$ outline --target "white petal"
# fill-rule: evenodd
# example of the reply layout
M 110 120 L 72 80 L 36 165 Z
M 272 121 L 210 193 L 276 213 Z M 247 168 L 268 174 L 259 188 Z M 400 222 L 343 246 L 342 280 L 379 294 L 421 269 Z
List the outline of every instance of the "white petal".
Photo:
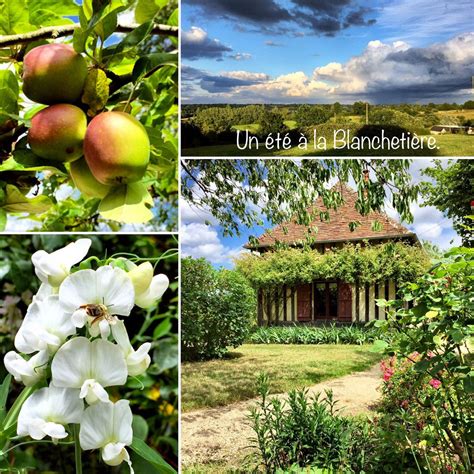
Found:
M 29 307 L 23 322 L 15 338 L 15 347 L 20 351 L 28 354 L 40 350 L 48 349 L 51 353 L 55 352 L 68 336 L 75 334 L 76 330 L 69 315 L 63 310 L 59 303 L 59 299 L 57 295 L 51 295 L 42 300 L 35 300 Z
M 72 313 L 71 320 L 72 322 L 76 328 L 81 328 L 85 326 L 88 317 L 85 309 L 79 308 Z
M 105 320 L 101 320 L 98 325 L 99 327 L 99 331 L 102 338 L 103 339 L 108 339 L 109 336 L 111 331 L 110 329 L 110 325 L 108 321 L 104 319 Z
M 41 439 L 47 435 L 57 439 L 67 436 L 67 434 L 62 426 L 72 423 L 79 423 L 82 418 L 84 404 L 79 398 L 79 392 L 75 390 L 58 388 L 50 386 L 39 390 L 35 392 L 26 400 L 22 406 L 18 417 L 17 432 L 19 436 L 29 435 L 35 439 Z
M 150 262 L 144 262 L 138 266 L 134 265 L 134 268 L 130 270 L 127 274 L 131 280 L 133 284 L 135 291 L 136 295 L 143 293 L 147 291 L 151 283 L 153 276 L 153 267 Z
M 51 367 L 52 375 L 52 384 L 57 387 L 66 387 L 79 389 L 85 380 L 95 378 L 90 374 L 91 364 L 91 358 L 90 341 L 84 337 L 76 337 L 65 343 L 58 351 L 53 359 Z
M 151 347 L 151 343 L 145 343 L 140 346 L 138 350 L 130 354 L 127 358 L 127 364 L 128 374 L 131 376 L 137 376 L 143 374 L 148 368 L 151 362 L 151 359 L 148 353 Z
M 111 266 L 104 266 L 95 271 L 91 270 L 82 270 L 74 273 L 65 279 L 60 288 L 59 293 L 60 301 L 66 311 L 72 313 L 81 306 L 88 304 L 102 304 L 108 307 L 111 314 L 129 316 L 134 304 L 134 291 L 133 286 L 125 271 Z
M 41 351 L 39 352 L 28 360 L 25 359 L 14 351 L 9 351 L 4 358 L 4 364 L 8 372 L 12 374 L 16 381 L 22 382 L 27 386 L 33 386 L 44 377 L 47 364 L 49 357 L 47 351 Z
M 88 404 L 91 405 L 99 401 L 104 402 L 109 402 L 109 396 L 105 389 L 98 383 L 92 379 L 87 379 L 83 384 L 80 391 L 80 398 L 85 399 Z
M 91 342 L 86 337 L 77 337 L 72 339 L 62 346 L 58 351 L 52 362 L 52 382 L 55 386 L 62 387 L 81 388 L 84 382 L 89 379 L 93 379 L 103 387 L 118 385 L 122 385 L 126 382 L 127 374 L 125 359 L 122 352 L 118 346 L 108 341 L 98 339 Z
M 69 244 L 65 247 L 49 254 L 43 250 L 35 252 L 32 256 L 32 261 L 35 267 L 35 271 L 39 279 L 44 283 L 48 283 L 54 287 L 58 287 L 67 276 L 72 266 L 82 260 L 87 253 L 91 244 L 91 239 L 80 239 L 77 241 Z
M 33 301 L 42 301 L 47 297 L 52 295 L 55 293 L 53 287 L 47 283 L 42 283 L 37 293 L 33 297 Z
M 109 443 L 103 448 L 101 452 L 103 461 L 108 465 L 112 466 L 116 466 L 120 465 L 124 460 L 129 464 L 131 473 L 134 472 L 132 468 L 129 455 L 127 451 L 122 443 Z
M 43 432 L 47 435 L 54 439 L 59 439 L 66 438 L 68 435 L 63 425 L 56 423 L 51 422 L 47 422 L 42 428 Z
M 121 348 L 126 358 L 129 353 L 133 350 L 130 342 L 129 338 L 124 322 L 119 320 L 116 324 L 112 326 L 112 333 L 114 338 L 117 343 Z
M 167 276 L 163 274 L 158 275 L 154 276 L 149 287 L 147 291 L 138 295 L 136 295 L 135 302 L 136 305 L 142 308 L 147 308 L 155 304 L 157 300 L 161 298 L 164 293 L 169 286 L 169 280 Z
M 89 407 L 85 410 L 81 424 L 80 433 L 80 441 L 82 449 L 87 450 L 103 448 L 112 440 L 116 443 L 121 443 L 124 445 L 130 445 L 133 438 L 132 425 L 132 413 L 127 400 L 120 400 L 114 404 L 112 403 L 98 403 Z

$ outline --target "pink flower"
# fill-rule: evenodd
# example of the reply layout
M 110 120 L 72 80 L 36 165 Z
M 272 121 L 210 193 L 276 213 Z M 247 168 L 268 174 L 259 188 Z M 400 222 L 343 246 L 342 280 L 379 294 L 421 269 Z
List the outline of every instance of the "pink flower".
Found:
M 431 379 L 429 382 L 429 383 L 433 388 L 438 389 L 441 385 L 441 381 L 437 379 Z
M 384 373 L 383 376 L 383 380 L 387 382 L 388 382 L 393 375 L 394 374 L 394 370 L 389 368 L 387 368 Z
M 409 404 L 408 400 L 403 400 L 400 405 L 402 408 L 406 410 L 408 408 Z

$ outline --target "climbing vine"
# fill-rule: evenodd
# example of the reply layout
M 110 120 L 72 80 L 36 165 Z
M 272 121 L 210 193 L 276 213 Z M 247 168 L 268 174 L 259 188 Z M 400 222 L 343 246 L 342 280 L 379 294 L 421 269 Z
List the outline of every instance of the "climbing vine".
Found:
M 287 248 L 266 253 L 262 255 L 250 254 L 245 254 L 236 261 L 236 265 L 239 271 L 246 276 L 253 286 L 260 288 L 309 283 L 317 279 L 335 279 L 351 283 L 368 284 L 392 280 L 399 285 L 413 280 L 423 274 L 429 266 L 429 257 L 422 248 L 399 242 L 371 245 L 365 242 L 362 244 L 349 244 L 340 249 L 333 249 L 323 254 L 311 249 L 303 249 Z

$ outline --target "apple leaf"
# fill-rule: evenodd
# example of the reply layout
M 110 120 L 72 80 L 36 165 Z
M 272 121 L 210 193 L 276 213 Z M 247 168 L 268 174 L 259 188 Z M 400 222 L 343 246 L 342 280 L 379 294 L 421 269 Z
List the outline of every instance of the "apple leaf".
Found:
M 47 211 L 52 204 L 51 200 L 46 196 L 39 196 L 32 198 L 28 198 L 23 195 L 17 187 L 7 184 L 5 191 L 5 200 L 1 207 L 8 212 L 24 212 L 32 214 L 40 214 Z
M 86 80 L 83 94 L 81 99 L 83 103 L 87 104 L 89 108 L 87 115 L 92 117 L 96 115 L 99 111 L 103 109 L 107 103 L 109 96 L 109 83 L 112 81 L 106 77 L 105 71 L 95 68 L 90 70 L 89 71 Z
M 26 7 L 25 0 L 3 0 L 0 4 L 0 35 L 7 35 L 23 33 L 35 28 L 29 23 L 28 9 Z
M 98 209 L 102 217 L 123 223 L 145 223 L 153 218 L 153 214 L 149 208 L 153 205 L 153 201 L 145 184 L 141 182 L 127 184 L 113 188 L 101 202 Z

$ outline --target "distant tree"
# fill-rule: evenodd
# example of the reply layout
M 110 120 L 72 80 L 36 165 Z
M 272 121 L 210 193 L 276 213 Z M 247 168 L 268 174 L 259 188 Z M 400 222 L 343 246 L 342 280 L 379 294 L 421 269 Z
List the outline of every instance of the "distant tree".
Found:
M 259 134 L 262 138 L 266 138 L 271 132 L 274 135 L 280 132 L 284 132 L 287 128 L 284 123 L 283 118 L 280 113 L 276 113 L 265 109 L 261 116 L 259 122 L 260 127 Z
M 298 107 L 295 114 L 295 118 L 297 122 L 300 127 L 307 127 L 316 125 L 324 123 L 332 116 L 331 111 L 327 108 L 322 107 L 313 105 L 305 104 Z
M 461 237 L 464 245 L 472 247 L 474 244 L 474 232 L 472 229 L 472 220 L 467 217 L 474 214 L 471 208 L 471 203 L 473 199 L 474 179 L 474 160 L 466 159 L 460 159 L 458 160 L 449 160 L 448 165 L 444 167 L 441 160 L 435 160 L 433 166 L 424 170 L 424 175 L 433 179 L 434 183 L 428 182 L 422 183 L 421 191 L 424 198 L 424 206 L 430 205 L 435 207 L 441 211 L 445 215 L 453 220 L 454 229 Z
M 366 111 L 366 103 L 361 101 L 358 101 L 354 103 L 352 107 L 353 109 L 353 114 L 356 115 L 364 115 Z
M 221 133 L 229 131 L 234 123 L 234 114 L 233 109 L 229 106 L 225 107 L 207 107 L 198 109 L 194 118 L 194 122 L 204 134 L 215 133 Z
M 343 111 L 343 107 L 339 102 L 335 102 L 332 106 L 332 112 L 337 115 L 338 115 Z
M 466 102 L 463 105 L 463 109 L 474 109 L 474 100 L 470 100 Z

